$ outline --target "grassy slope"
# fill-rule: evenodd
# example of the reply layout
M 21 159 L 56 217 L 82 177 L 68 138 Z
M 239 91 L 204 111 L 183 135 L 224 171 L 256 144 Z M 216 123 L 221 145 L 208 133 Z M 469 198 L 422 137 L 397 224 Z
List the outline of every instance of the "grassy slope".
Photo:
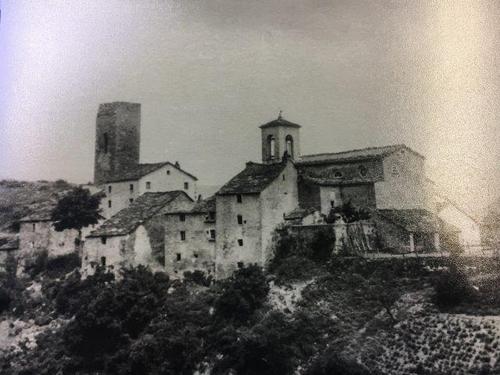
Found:
M 37 204 L 54 198 L 57 193 L 68 189 L 71 185 L 63 181 L 49 182 L 44 181 L 32 182 L 5 180 L 0 181 L 0 232 L 12 232 L 14 223 L 21 218 L 31 213 L 32 207 Z

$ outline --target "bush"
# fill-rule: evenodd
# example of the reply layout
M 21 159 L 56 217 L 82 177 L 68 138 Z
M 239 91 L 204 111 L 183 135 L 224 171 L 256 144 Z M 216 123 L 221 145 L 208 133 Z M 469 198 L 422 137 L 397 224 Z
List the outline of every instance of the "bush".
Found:
M 306 373 L 306 375 L 369 375 L 374 373 L 369 371 L 363 366 L 354 361 L 341 356 L 337 353 L 330 350 L 320 356 L 311 366 Z
M 1 287 L 0 288 L 0 313 L 1 313 L 9 309 L 11 301 L 11 298 L 9 293 L 5 288 Z
M 297 256 L 291 256 L 284 259 L 274 268 L 273 272 L 276 276 L 279 283 L 286 282 L 290 282 L 304 280 L 310 278 L 318 273 L 318 268 L 316 264 L 312 261 L 306 258 Z
M 439 307 L 455 307 L 463 302 L 472 300 L 475 294 L 473 289 L 466 274 L 455 265 L 451 264 L 449 270 L 442 272 L 434 282 L 435 302 Z
M 256 265 L 252 265 L 238 270 L 229 279 L 223 282 L 223 288 L 222 293 L 216 301 L 216 313 L 218 317 L 229 320 L 242 322 L 247 320 L 252 315 L 254 311 L 262 306 L 269 292 L 269 287 L 262 269 Z
M 189 282 L 202 286 L 209 287 L 212 283 L 214 281 L 212 276 L 208 275 L 204 272 L 200 270 L 196 270 L 192 272 L 188 271 L 184 272 L 184 280 L 189 283 Z
M 79 256 L 76 252 L 67 254 L 48 259 L 46 265 L 46 270 L 50 277 L 55 278 L 60 277 L 72 271 L 76 268 L 81 268 L 81 261 Z
M 33 278 L 43 272 L 47 269 L 48 257 L 48 252 L 45 248 L 35 255 L 34 259 L 27 261 L 25 268 L 25 272 Z

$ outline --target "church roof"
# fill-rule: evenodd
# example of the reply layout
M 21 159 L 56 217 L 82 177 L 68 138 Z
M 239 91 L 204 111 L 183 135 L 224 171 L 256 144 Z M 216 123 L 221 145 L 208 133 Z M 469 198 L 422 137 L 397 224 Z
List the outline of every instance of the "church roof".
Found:
M 198 179 L 193 175 L 180 168 L 180 167 L 170 162 L 166 161 L 167 162 L 151 163 L 145 163 L 139 164 L 133 168 L 129 168 L 125 171 L 121 171 L 117 174 L 108 179 L 107 179 L 105 183 L 114 182 L 128 181 L 137 180 L 151 173 L 164 166 L 169 165 L 187 175 L 196 180 Z
M 183 191 L 177 190 L 175 191 L 147 193 L 140 196 L 127 208 L 121 210 L 103 223 L 100 227 L 90 233 L 89 237 L 112 236 L 125 235 L 130 233 L 143 223 L 147 221 L 160 211 L 161 209 L 181 195 L 188 195 Z
M 303 165 L 318 164 L 332 162 L 345 162 L 362 160 L 382 158 L 401 150 L 407 150 L 423 158 L 424 157 L 410 148 L 403 144 L 399 144 L 397 145 L 393 145 L 377 147 L 372 147 L 366 148 L 333 153 L 326 153 L 306 155 L 302 155 L 300 159 L 296 164 Z
M 223 186 L 217 193 L 217 195 L 242 194 L 256 194 L 261 192 L 277 178 L 285 168 L 287 164 L 286 158 L 283 162 L 274 164 L 260 164 L 252 162 L 248 162 L 245 169 L 238 174 Z
M 268 128 L 278 126 L 283 126 L 296 128 L 300 128 L 301 126 L 295 123 L 293 123 L 282 118 L 281 113 L 278 118 L 274 120 L 260 126 L 261 129 L 266 128 Z

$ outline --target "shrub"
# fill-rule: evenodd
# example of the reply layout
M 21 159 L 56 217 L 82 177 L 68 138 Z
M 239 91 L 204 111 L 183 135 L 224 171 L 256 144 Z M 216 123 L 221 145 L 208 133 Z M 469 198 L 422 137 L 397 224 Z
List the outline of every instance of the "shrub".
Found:
M 475 293 L 469 281 L 467 275 L 455 266 L 451 265 L 449 271 L 442 272 L 434 282 L 435 302 L 439 307 L 453 307 L 458 305 L 463 302 L 473 299 Z
M 9 306 L 10 308 L 11 298 L 9 293 L 5 288 L 1 287 L 0 287 L 0 313 L 7 310 L 8 310 Z
M 44 249 L 40 251 L 35 255 L 34 259 L 27 261 L 25 268 L 25 272 L 27 273 L 33 278 L 46 270 L 47 266 L 48 258 L 48 250 Z
M 307 279 L 317 274 L 318 268 L 314 262 L 306 258 L 297 256 L 291 256 L 284 259 L 276 266 L 273 272 L 277 277 L 277 282 L 290 282 Z
M 192 272 L 188 271 L 184 272 L 184 280 L 187 282 L 191 282 L 198 285 L 207 287 L 211 285 L 213 281 L 213 277 L 200 270 L 196 270 Z
M 80 268 L 81 262 L 79 255 L 76 252 L 67 254 L 48 259 L 46 265 L 46 269 L 49 276 L 53 278 L 60 277 L 72 271 L 76 268 Z
M 357 363 L 356 361 L 348 359 L 331 350 L 323 354 L 316 360 L 313 363 L 306 373 L 306 375 L 367 375 L 374 374 L 373 371 L 369 371 L 363 366 Z

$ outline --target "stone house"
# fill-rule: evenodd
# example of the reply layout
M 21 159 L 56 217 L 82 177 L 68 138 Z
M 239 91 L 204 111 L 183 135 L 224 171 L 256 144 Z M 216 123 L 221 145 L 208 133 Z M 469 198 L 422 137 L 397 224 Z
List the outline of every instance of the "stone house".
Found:
M 102 201 L 102 213 L 105 218 L 109 218 L 128 206 L 141 195 L 147 192 L 160 192 L 178 190 L 183 190 L 194 200 L 197 195 L 197 178 L 181 168 L 178 162 L 172 163 L 167 161 L 156 163 L 139 163 L 140 154 L 141 116 L 140 103 L 114 102 L 101 104 L 98 111 L 96 125 L 94 183 L 103 190 L 106 196 Z
M 287 156 L 278 162 L 263 164 L 249 162 L 244 170 L 238 174 L 222 187 L 216 194 L 216 231 L 217 235 L 216 266 L 216 273 L 218 278 L 223 278 L 228 276 L 239 267 L 254 263 L 265 266 L 273 254 L 272 239 L 275 228 L 283 221 L 286 214 L 298 206 L 297 178 L 297 172 L 292 160 Z
M 163 219 L 164 214 L 171 212 L 177 212 L 190 209 L 193 201 L 185 191 L 178 191 L 147 193 L 140 196 L 128 207 L 122 210 L 107 220 L 98 228 L 90 233 L 86 238 L 83 250 L 82 269 L 84 275 L 92 274 L 98 265 L 117 272 L 122 268 L 141 264 L 150 266 L 154 270 L 165 270 L 165 227 Z
M 164 215 L 165 233 L 165 269 L 168 274 L 174 277 L 182 277 L 184 272 L 199 270 L 214 275 L 215 267 L 216 233 L 216 204 L 215 195 L 210 198 L 193 203 L 192 208 L 169 212 Z

